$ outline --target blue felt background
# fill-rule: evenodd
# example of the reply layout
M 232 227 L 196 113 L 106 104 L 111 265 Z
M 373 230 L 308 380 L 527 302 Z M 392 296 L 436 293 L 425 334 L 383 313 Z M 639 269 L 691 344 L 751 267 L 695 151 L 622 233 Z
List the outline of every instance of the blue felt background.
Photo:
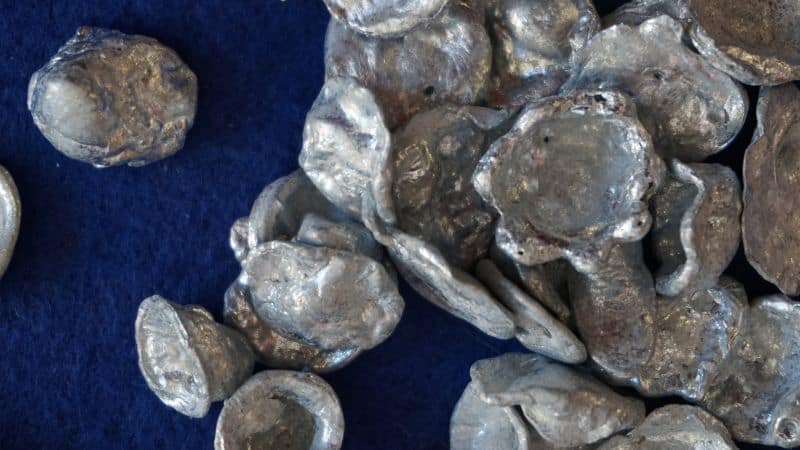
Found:
M 162 405 L 147 388 L 137 368 L 133 324 L 139 300 L 156 292 L 181 303 L 200 303 L 220 318 L 223 292 L 239 271 L 227 243 L 229 226 L 247 212 L 260 190 L 270 181 L 296 168 L 304 116 L 323 82 L 322 45 L 328 14 L 320 0 L 188 1 L 0 1 L 0 163 L 12 171 L 21 192 L 23 208 L 22 230 L 14 259 L 0 286 L 0 449 L 49 449 L 211 449 L 219 404 L 202 421 L 187 418 Z M 178 52 L 199 77 L 200 97 L 197 120 L 184 149 L 173 157 L 140 169 L 116 168 L 101 170 L 66 158 L 52 148 L 36 129 L 25 106 L 27 80 L 80 25 L 102 26 L 155 37 Z M 339 372 L 326 376 L 340 396 L 346 419 L 345 449 L 447 449 L 450 412 L 468 380 L 468 367 L 474 360 L 521 348 L 512 342 L 495 341 L 423 301 L 403 285 L 408 308 L 396 332 L 388 341 Z M 740 254 L 731 272 L 746 282 L 751 295 L 775 291 L 747 266 Z M 720 158 L 740 170 L 742 152 L 753 126 L 752 115 L 744 136 Z M 599 11 L 608 12 L 622 1 L 597 1 Z

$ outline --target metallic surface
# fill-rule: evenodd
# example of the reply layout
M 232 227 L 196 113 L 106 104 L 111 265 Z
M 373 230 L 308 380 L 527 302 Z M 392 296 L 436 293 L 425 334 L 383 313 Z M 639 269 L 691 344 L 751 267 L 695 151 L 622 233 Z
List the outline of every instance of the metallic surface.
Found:
M 437 306 L 459 318 L 468 322 L 490 336 L 501 339 L 508 339 L 515 336 L 515 326 L 512 313 L 497 301 L 482 284 L 468 273 L 450 264 L 436 247 L 418 238 L 404 232 L 384 222 L 379 218 L 373 201 L 365 201 L 364 210 L 364 223 L 378 242 L 385 246 L 402 277 L 421 295 Z
M 479 258 L 486 256 L 493 239 L 494 212 L 484 204 L 471 183 L 471 177 L 477 163 L 488 147 L 498 128 L 508 117 L 508 113 L 480 107 L 445 105 L 418 114 L 392 135 L 393 149 L 373 183 L 373 193 L 380 204 L 379 213 L 384 220 L 396 223 L 397 227 L 407 233 L 424 240 L 439 249 L 451 264 L 469 270 Z
M 348 29 L 335 19 L 330 21 L 325 44 L 326 78 L 351 76 L 374 93 L 390 130 L 402 124 L 418 112 L 444 103 L 473 104 L 480 100 L 486 92 L 491 66 L 491 44 L 483 24 L 484 17 L 482 9 L 463 0 L 453 2 L 442 15 L 427 26 L 395 39 L 370 38 Z
M 682 43 L 683 28 L 680 23 L 666 16 L 661 16 L 644 22 L 637 26 L 617 25 L 598 33 L 581 52 L 577 69 L 563 87 L 563 92 L 575 89 L 617 89 L 629 95 L 635 101 L 639 119 L 650 134 L 657 153 L 666 158 L 677 158 L 684 161 L 700 161 L 728 146 L 743 126 L 748 107 L 748 99 L 741 86 L 724 73 L 716 70 Z
M 159 296 L 153 296 L 144 300 L 139 307 L 135 327 L 137 349 L 140 369 L 149 387 L 163 403 L 190 417 L 199 418 L 207 414 L 210 403 L 228 398 L 252 374 L 254 362 L 253 354 L 244 337 L 239 333 L 223 325 L 215 323 L 211 314 L 200 306 L 192 305 L 183 306 L 175 304 Z
M 332 16 L 352 29 L 365 35 L 377 37 L 398 37 L 416 28 L 424 26 L 441 13 L 450 0 L 383 0 L 379 1 L 371 0 L 324 0 L 326 5 Z
M 484 450 L 488 449 L 507 450 L 526 450 L 548 448 L 542 446 L 541 439 L 522 416 L 521 412 L 516 407 L 491 405 L 483 401 L 478 394 L 475 382 L 471 382 L 467 386 L 455 407 L 450 421 L 450 450 Z
M 630 0 L 622 5 L 611 13 L 603 17 L 603 23 L 605 27 L 609 27 L 619 24 L 625 24 L 631 26 L 637 26 L 645 21 L 662 15 L 666 15 L 687 25 L 690 14 L 687 6 L 684 1 L 666 0 Z
M 651 356 L 639 371 L 637 389 L 646 396 L 662 396 L 677 395 L 691 401 L 698 401 L 706 394 L 714 377 L 731 354 L 733 346 L 740 334 L 748 308 L 747 298 L 742 286 L 730 278 L 723 278 L 718 286 L 683 294 L 677 297 L 657 297 L 654 317 L 655 327 L 655 339 Z
M 383 161 L 390 148 L 391 138 L 382 114 L 371 92 L 351 78 L 332 77 L 327 80 L 306 118 L 303 134 L 303 146 L 299 158 L 299 164 L 318 189 L 335 205 L 355 217 L 360 217 L 363 191 L 369 187 L 379 160 Z
M 520 406 L 525 418 L 542 438 L 557 447 L 574 447 L 597 442 L 621 431 L 633 428 L 644 419 L 645 413 L 644 403 L 638 399 L 622 396 L 591 376 L 534 354 L 508 353 L 495 358 L 478 361 L 471 366 L 470 373 L 478 397 L 487 404 L 501 406 Z
M 305 244 L 346 251 L 366 256 L 376 261 L 381 261 L 384 257 L 383 247 L 375 241 L 369 230 L 359 223 L 348 221 L 335 222 L 315 213 L 307 213 L 303 219 L 294 241 Z
M 11 175 L 4 167 L 0 166 L 0 277 L 1 279 L 11 260 L 19 233 L 21 218 L 21 204 L 17 188 Z
M 729 433 L 722 423 L 711 415 L 699 408 L 694 406 L 676 404 L 662 407 L 651 412 L 641 424 L 625 436 L 615 437 L 599 447 L 599 450 L 732 450 L 738 448 L 732 441 Z
M 790 83 L 779 87 L 761 88 L 757 110 L 758 124 L 751 143 L 745 154 L 743 171 L 744 181 L 742 233 L 746 256 L 751 265 L 767 280 L 774 284 L 787 295 L 800 295 L 800 272 L 797 268 L 800 257 L 800 216 L 798 209 L 800 202 L 800 88 Z
M 584 46 L 599 27 L 599 20 L 591 0 L 487 0 L 487 26 L 493 45 L 493 63 L 489 103 L 496 106 L 521 106 L 530 101 L 556 93 L 563 82 L 568 78 L 575 61 L 577 52 Z
M 642 238 L 650 228 L 651 219 L 646 202 L 662 175 L 663 163 L 654 153 L 648 134 L 636 119 L 633 103 L 624 95 L 609 91 L 576 91 L 565 97 L 551 97 L 529 105 L 523 111 L 510 131 L 493 143 L 478 165 L 473 178 L 476 191 L 501 214 L 496 229 L 497 246 L 520 264 L 534 265 L 564 257 L 582 271 L 593 271 L 595 263 L 614 242 L 636 241 Z
M 740 244 L 742 203 L 740 184 L 736 175 L 730 168 L 716 164 L 685 164 L 673 159 L 669 164 L 671 170 L 662 187 L 651 200 L 651 210 L 654 220 L 651 232 L 651 245 L 653 254 L 660 266 L 656 273 L 656 290 L 660 295 L 673 296 L 714 285 L 721 274 L 729 266 Z
M 511 281 L 505 277 L 491 260 L 485 259 L 478 262 L 475 272 L 477 277 L 511 312 L 515 323 L 516 337 L 525 347 L 537 353 L 565 363 L 576 364 L 583 362 L 587 356 L 585 347 L 569 328 L 551 315 L 545 308 L 519 288 Z
M 732 354 L 709 385 L 709 389 L 701 404 L 710 412 L 723 421 L 734 438 L 741 441 L 791 448 L 800 445 L 800 360 L 800 305 L 781 295 L 774 295 L 755 300 L 749 309 L 741 335 L 736 341 Z
M 591 360 L 607 375 L 618 382 L 627 382 L 636 376 L 641 365 L 650 358 L 655 337 L 654 319 L 655 311 L 655 292 L 652 278 L 643 260 L 641 243 L 615 244 L 603 261 L 599 262 L 597 270 L 586 274 L 570 272 L 569 289 L 578 332 L 589 353 Z
M 101 167 L 125 164 L 139 166 L 170 156 L 182 147 L 187 133 L 193 124 L 197 102 L 197 78 L 175 52 L 151 38 L 97 28 L 81 27 L 46 65 L 32 75 L 28 90 L 28 107 L 38 128 L 57 149 L 69 157 Z
M 337 450 L 341 447 L 345 425 L 341 407 L 335 392 L 323 379 L 314 374 L 279 370 L 267 370 L 254 375 L 229 399 L 225 402 L 217 422 L 214 443 L 215 450 L 246 450 L 269 449 L 305 450 Z

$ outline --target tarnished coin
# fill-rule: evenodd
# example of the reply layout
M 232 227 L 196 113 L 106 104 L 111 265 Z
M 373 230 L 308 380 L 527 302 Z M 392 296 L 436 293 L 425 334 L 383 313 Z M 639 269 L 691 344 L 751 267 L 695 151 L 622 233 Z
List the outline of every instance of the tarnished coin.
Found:
M 4 167 L 0 166 L 0 277 L 1 279 L 10 261 L 13 254 L 20 228 L 21 214 L 21 204 L 16 185 L 11 175 Z
M 639 424 L 645 417 L 644 403 L 638 399 L 622 396 L 591 376 L 534 354 L 508 353 L 495 358 L 478 361 L 471 366 L 470 373 L 478 397 L 488 404 L 500 406 L 520 406 L 526 419 L 543 439 L 557 447 L 575 447 L 600 441 L 618 432 L 630 429 Z
M 724 73 L 717 70 L 682 43 L 683 28 L 680 23 L 665 15 L 645 21 L 637 26 L 619 25 L 606 29 L 594 36 L 581 52 L 577 69 L 563 87 L 564 92 L 574 89 L 617 89 L 631 96 L 635 101 L 639 119 L 650 134 L 657 153 L 663 157 L 676 158 L 685 161 L 700 161 L 728 146 L 743 126 L 748 107 L 748 99 L 741 86 Z
M 326 5 L 332 16 L 352 29 L 368 36 L 381 37 L 397 37 L 419 27 L 426 25 L 440 13 L 450 0 L 384 0 L 380 1 L 370 0 L 325 0 Z
M 565 257 L 581 271 L 592 271 L 595 263 L 613 243 L 640 240 L 650 228 L 651 219 L 646 202 L 663 174 L 663 162 L 654 154 L 649 135 L 636 119 L 633 103 L 624 95 L 609 91 L 576 91 L 565 97 L 552 97 L 527 105 L 510 131 L 493 143 L 478 165 L 473 178 L 476 191 L 501 214 L 496 227 L 496 242 L 498 247 L 519 263 L 533 265 Z
M 371 92 L 351 78 L 332 77 L 327 80 L 306 118 L 303 134 L 303 146 L 299 159 L 299 164 L 321 193 L 339 208 L 348 212 L 354 217 L 360 217 L 363 192 L 369 188 L 376 167 L 389 151 L 391 143 L 391 136 L 385 124 L 383 116 Z
M 652 277 L 643 260 L 641 242 L 614 245 L 595 272 L 585 274 L 571 272 L 569 282 L 570 295 L 578 332 L 593 362 L 606 374 L 618 382 L 629 382 L 634 379 L 641 365 L 650 358 L 655 335 L 654 323 L 655 307 L 655 292 Z
M 254 375 L 229 399 L 225 402 L 217 422 L 214 443 L 215 450 L 245 450 L 268 449 L 306 450 L 337 450 L 341 448 L 345 424 L 339 400 L 332 388 L 320 377 L 311 373 L 276 370 L 268 370 Z
M 253 354 L 245 338 L 238 332 L 215 322 L 208 311 L 197 305 L 180 306 L 158 296 L 152 296 L 142 301 L 137 315 L 135 329 L 139 367 L 149 387 L 163 403 L 190 417 L 200 418 L 207 414 L 210 403 L 228 398 L 252 374 L 254 362 Z
M 590 0 L 487 0 L 487 26 L 493 45 L 492 91 L 489 96 L 489 103 L 495 106 L 521 106 L 530 101 L 554 94 L 569 76 L 569 72 L 573 67 L 577 53 L 597 30 L 599 25 L 597 13 Z
M 740 334 L 748 307 L 747 298 L 742 286 L 732 279 L 722 278 L 720 285 L 669 298 L 657 297 L 654 317 L 655 329 L 655 339 L 651 356 L 642 366 L 639 372 L 637 389 L 646 396 L 661 396 L 678 395 L 690 401 L 698 401 L 703 398 L 720 368 L 731 354 L 733 346 Z
M 471 183 L 471 177 L 477 163 L 485 152 L 501 123 L 508 118 L 507 113 L 481 107 L 445 105 L 416 115 L 405 125 L 393 134 L 393 147 L 391 155 L 373 183 L 373 191 L 380 216 L 405 232 L 428 242 L 439 249 L 449 262 L 468 271 L 479 258 L 486 256 L 493 239 L 494 212 L 484 204 Z
M 673 159 L 669 164 L 671 170 L 662 187 L 651 200 L 651 212 L 654 219 L 651 235 L 653 253 L 660 266 L 656 273 L 656 290 L 660 295 L 673 296 L 714 285 L 722 272 L 727 268 L 735 255 L 740 243 L 742 206 L 740 185 L 737 176 L 730 168 L 716 164 L 685 164 Z
M 28 90 L 28 107 L 38 128 L 55 148 L 69 157 L 101 167 L 120 165 L 141 166 L 172 155 L 182 147 L 187 133 L 193 124 L 197 102 L 197 78 L 175 52 L 151 38 L 98 28 L 81 27 L 46 65 L 32 75 Z
M 483 24 L 484 18 L 483 9 L 463 1 L 456 1 L 451 4 L 441 16 L 426 26 L 395 39 L 370 38 L 351 30 L 336 20 L 331 20 L 327 32 L 325 46 L 326 78 L 351 77 L 374 93 L 390 129 L 402 124 L 419 111 L 445 103 L 474 104 L 485 95 L 491 69 L 491 44 Z
M 402 277 L 421 295 L 437 306 L 474 326 L 490 336 L 502 339 L 509 339 L 515 335 L 515 326 L 512 313 L 496 300 L 481 283 L 466 272 L 450 264 L 436 247 L 422 240 L 383 222 L 378 216 L 373 201 L 366 201 L 364 207 L 364 223 L 378 242 L 385 246 Z
M 777 87 L 761 88 L 757 111 L 758 124 L 752 142 L 745 153 L 744 164 L 744 182 L 742 232 L 745 253 L 750 264 L 767 280 L 774 284 L 787 295 L 796 295 L 800 294 L 800 203 L 800 90 L 792 83 Z
M 651 412 L 640 425 L 625 436 L 615 437 L 599 447 L 599 450 L 732 450 L 737 449 L 730 436 L 729 432 L 720 421 L 700 408 L 693 406 L 676 404 L 662 407 Z
M 749 308 L 743 329 L 727 362 L 709 384 L 709 388 L 701 403 L 710 412 L 721 419 L 736 440 L 747 442 L 791 448 L 800 445 L 800 357 L 800 305 L 781 295 L 759 298 Z
M 512 281 L 508 280 L 491 260 L 485 259 L 478 262 L 476 269 L 476 275 L 484 284 L 511 312 L 516 326 L 516 338 L 527 348 L 537 353 L 565 363 L 576 364 L 583 362 L 587 356 L 586 350 L 583 344 L 572 332 L 568 327 L 549 314 L 545 308 L 515 285 Z

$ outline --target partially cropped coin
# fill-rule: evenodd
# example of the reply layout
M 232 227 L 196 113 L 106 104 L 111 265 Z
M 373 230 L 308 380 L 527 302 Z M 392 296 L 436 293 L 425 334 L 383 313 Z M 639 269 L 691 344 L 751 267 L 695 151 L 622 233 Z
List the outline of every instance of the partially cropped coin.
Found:
M 172 155 L 182 147 L 187 133 L 193 124 L 197 102 L 197 78 L 175 52 L 151 38 L 98 28 L 81 27 L 49 62 L 31 77 L 28 92 L 28 105 L 36 125 L 54 147 L 69 157 L 101 167 L 120 165 L 140 166 Z
M 252 373 L 254 361 L 252 352 L 244 337 L 235 330 L 214 322 L 213 318 L 208 311 L 196 305 L 180 306 L 159 296 L 151 296 L 141 303 L 136 320 L 136 340 L 140 369 L 149 387 L 163 403 L 190 417 L 200 418 L 207 414 L 210 403 L 228 398 Z
M 767 280 L 774 284 L 787 295 L 800 295 L 800 271 L 796 268 L 800 255 L 800 217 L 797 213 L 797 199 L 800 192 L 800 88 L 790 83 L 777 87 L 761 88 L 757 111 L 758 124 L 752 141 L 745 154 L 744 163 L 744 182 L 742 232 L 745 253 L 750 264 Z
M 268 370 L 254 375 L 226 401 L 217 421 L 214 444 L 215 450 L 245 450 L 268 449 L 310 450 L 337 450 L 341 447 L 345 425 L 340 403 L 333 389 L 320 377 L 311 373 L 276 370 Z
M 455 1 L 436 19 L 423 28 L 416 29 L 398 38 L 383 39 L 364 36 L 348 28 L 337 20 L 331 20 L 327 32 L 325 46 L 326 78 L 353 77 L 374 94 L 389 128 L 392 129 L 404 123 L 417 112 L 444 103 L 473 104 L 482 99 L 486 92 L 491 66 L 491 44 L 483 23 L 484 19 L 483 8 L 465 1 Z
M 0 278 L 1 278 L 9 264 L 13 254 L 20 228 L 21 214 L 21 205 L 19 196 L 16 185 L 11 175 L 4 167 L 0 166 Z
M 669 173 L 662 187 L 651 200 L 651 209 L 654 219 L 651 235 L 652 251 L 660 266 L 656 273 L 656 289 L 660 295 L 673 296 L 714 285 L 722 272 L 727 268 L 739 248 L 741 229 L 741 189 L 737 176 L 730 168 L 716 164 L 684 164 L 676 160 L 671 160 Z
M 351 0 L 325 0 L 326 5 L 333 16 L 347 26 L 358 32 L 369 36 L 380 37 L 398 37 L 412 30 L 426 25 L 441 13 L 450 0 Z
M 683 28 L 680 23 L 666 16 L 659 16 L 632 27 L 624 24 L 613 26 L 597 34 L 581 51 L 575 72 L 562 88 L 566 91 L 577 88 L 588 89 L 618 89 L 634 98 L 639 119 L 652 137 L 656 152 L 663 157 L 676 158 L 687 162 L 700 161 L 728 146 L 743 126 L 748 107 L 748 99 L 742 87 L 726 74 L 717 70 L 682 43 Z

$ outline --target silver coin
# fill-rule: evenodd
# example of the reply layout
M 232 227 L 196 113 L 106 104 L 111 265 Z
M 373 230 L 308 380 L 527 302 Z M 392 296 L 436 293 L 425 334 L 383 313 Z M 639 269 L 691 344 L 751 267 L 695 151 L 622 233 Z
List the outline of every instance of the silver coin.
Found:
M 582 50 L 577 68 L 562 90 L 583 89 L 619 89 L 635 100 L 639 119 L 650 134 L 657 153 L 664 157 L 690 161 L 700 161 L 728 146 L 743 126 L 748 108 L 748 99 L 741 86 L 724 73 L 717 70 L 682 43 L 683 28 L 680 23 L 664 15 L 642 22 L 639 26 L 616 25 L 597 34 Z
M 449 0 L 383 0 L 379 1 L 369 0 L 325 0 L 326 5 L 332 16 L 355 31 L 369 36 L 380 37 L 398 37 L 412 30 L 426 25 L 443 11 Z
M 662 187 L 651 200 L 651 211 L 654 221 L 651 233 L 651 240 L 653 253 L 660 266 L 656 273 L 656 290 L 660 295 L 673 296 L 712 286 L 734 258 L 740 242 L 742 205 L 740 184 L 735 173 L 727 167 L 716 164 L 685 164 L 673 159 L 669 165 L 671 170 Z
M 163 403 L 190 417 L 200 418 L 206 416 L 211 402 L 223 400 L 228 397 L 252 374 L 254 361 L 253 354 L 245 338 L 235 330 L 216 323 L 208 311 L 196 305 L 180 306 L 159 296 L 153 296 L 144 300 L 139 307 L 135 325 L 137 349 L 140 369 L 149 387 Z
M 9 264 L 12 257 L 20 229 L 21 215 L 21 204 L 17 188 L 11 175 L 4 167 L 0 166 L 0 279 L 2 277 Z
M 46 65 L 32 75 L 28 90 L 28 107 L 38 128 L 55 148 L 69 157 L 101 167 L 120 165 L 141 166 L 171 155 L 181 149 L 188 131 L 193 125 L 197 103 L 197 78 L 175 52 L 151 38 L 98 28 L 81 27 Z
M 333 389 L 320 377 L 311 373 L 276 370 L 268 370 L 257 374 L 250 378 L 230 399 L 226 400 L 217 422 L 214 443 L 215 450 L 283 449 L 291 450 L 337 450 L 341 447 L 345 425 L 340 403 Z

